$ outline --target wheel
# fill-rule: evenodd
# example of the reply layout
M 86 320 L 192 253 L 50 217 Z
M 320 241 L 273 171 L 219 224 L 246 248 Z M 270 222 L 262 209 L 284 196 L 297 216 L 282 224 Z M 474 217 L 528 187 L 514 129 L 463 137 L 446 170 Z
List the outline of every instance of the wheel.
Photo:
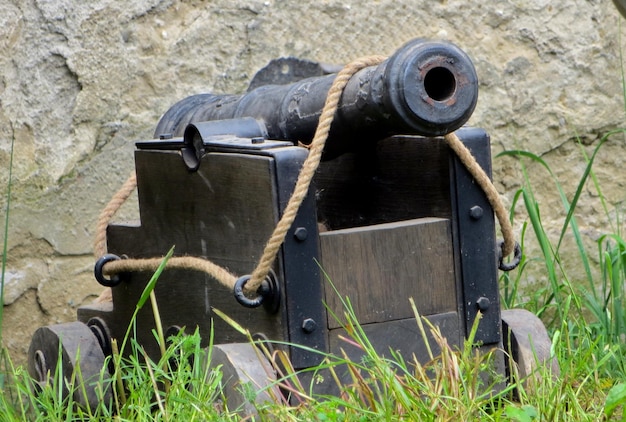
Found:
M 110 403 L 112 396 L 108 374 L 107 370 L 103 385 L 98 386 L 105 361 L 105 357 L 99 341 L 93 331 L 80 321 L 43 327 L 39 328 L 33 335 L 28 354 L 28 365 L 29 373 L 41 387 L 49 383 L 54 386 L 58 384 L 55 378 L 60 375 L 63 379 L 62 388 L 63 397 L 67 397 L 71 393 L 75 402 L 84 407 L 88 405 L 93 409 L 103 403 Z
M 557 359 L 551 355 L 551 342 L 546 329 L 541 320 L 531 312 L 521 309 L 502 310 L 501 315 L 504 347 L 512 359 L 505 359 L 507 374 L 510 381 L 517 375 L 520 380 L 524 380 L 525 386 L 530 386 L 530 380 L 539 380 L 543 371 L 536 371 L 541 367 L 546 368 L 553 378 L 558 377 L 560 371 Z M 515 363 L 515 369 L 511 368 L 511 363 Z
M 272 396 L 279 397 L 281 392 L 274 383 L 276 379 L 275 371 L 259 350 L 253 345 L 246 343 L 225 344 L 214 345 L 211 354 L 210 367 L 219 367 L 223 375 L 222 381 L 223 393 L 229 410 L 236 410 L 245 415 L 253 415 L 257 413 L 254 404 L 249 401 L 243 391 L 248 388 L 246 384 L 258 393 L 253 403 L 274 402 Z

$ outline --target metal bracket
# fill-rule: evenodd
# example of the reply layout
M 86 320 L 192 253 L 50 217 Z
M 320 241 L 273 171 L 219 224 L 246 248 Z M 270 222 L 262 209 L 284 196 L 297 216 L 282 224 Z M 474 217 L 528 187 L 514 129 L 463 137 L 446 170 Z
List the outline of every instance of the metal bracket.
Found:
M 456 260 L 461 280 L 461 291 L 466 327 L 466 336 L 469 334 L 478 312 L 482 312 L 482 318 L 474 340 L 483 344 L 498 343 L 501 339 L 501 324 L 499 300 L 498 277 L 496 266 L 497 258 L 494 214 L 485 194 L 475 182 L 473 178 L 460 160 L 454 155 L 451 165 L 451 195 L 453 207 L 453 228 Z M 478 162 L 491 178 L 491 158 L 489 137 L 482 129 L 472 128 L 464 128 L 457 131 L 459 138 L 470 150 Z
M 315 259 L 319 259 L 318 231 L 314 190 L 311 186 L 307 196 L 302 203 L 292 226 L 285 238 L 281 251 L 282 262 L 284 271 L 284 298 L 287 311 L 287 329 L 289 341 L 293 344 L 305 347 L 290 346 L 290 359 L 294 368 L 299 369 L 318 365 L 322 360 L 322 355 L 305 349 L 308 348 L 325 352 L 328 350 L 327 330 L 323 325 L 326 320 L 323 302 L 323 292 L 319 266 Z M 265 151 L 274 156 L 276 164 L 277 194 L 281 213 L 285 210 L 306 154 L 302 154 L 305 149 L 293 147 L 294 154 L 274 154 L 273 150 Z

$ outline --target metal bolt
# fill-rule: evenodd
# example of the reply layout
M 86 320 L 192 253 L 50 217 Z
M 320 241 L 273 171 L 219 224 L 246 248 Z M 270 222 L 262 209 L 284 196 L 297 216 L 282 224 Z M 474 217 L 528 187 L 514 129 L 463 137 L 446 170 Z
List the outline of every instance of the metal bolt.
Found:
M 307 333 L 311 333 L 316 330 L 317 326 L 317 323 L 311 318 L 305 318 L 302 323 L 302 327 L 303 331 Z
M 251 143 L 254 144 L 259 144 L 264 143 L 265 139 L 262 137 L 255 137 L 251 138 Z
M 302 227 L 297 227 L 294 232 L 294 236 L 298 241 L 302 241 L 306 240 L 308 236 L 308 232 L 306 228 Z
M 476 220 L 480 219 L 483 215 L 483 210 L 479 205 L 478 207 L 477 205 L 470 208 L 470 217 L 475 220 Z
M 476 303 L 480 311 L 483 312 L 487 311 L 490 306 L 490 300 L 486 297 L 479 297 Z

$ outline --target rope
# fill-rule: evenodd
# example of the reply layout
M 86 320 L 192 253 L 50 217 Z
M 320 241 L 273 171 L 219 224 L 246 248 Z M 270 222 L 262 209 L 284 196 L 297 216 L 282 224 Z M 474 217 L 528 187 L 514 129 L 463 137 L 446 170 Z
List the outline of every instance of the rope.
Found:
M 341 95 L 350 78 L 357 72 L 365 67 L 377 65 L 386 59 L 382 56 L 373 56 L 356 60 L 344 67 L 337 75 L 329 91 L 312 141 L 309 146 L 309 153 L 304 163 L 295 185 L 294 191 L 280 220 L 265 247 L 264 252 L 256 268 L 252 273 L 247 287 L 256 290 L 269 272 L 281 245 L 296 216 L 298 210 L 308 191 L 312 179 L 319 165 L 322 154 Z
M 200 258 L 188 256 L 183 256 L 179 257 L 173 257 L 168 260 L 167 265 L 167 269 L 179 269 L 194 270 L 205 273 L 219 281 L 226 287 L 232 290 L 237 279 L 237 277 L 229 272 L 224 268 L 208 260 Z M 112 275 L 124 272 L 143 271 L 152 272 L 156 271 L 162 261 L 162 258 L 150 258 L 146 259 L 125 259 L 108 262 L 102 270 L 105 275 Z
M 106 229 L 111 219 L 132 193 L 136 186 L 136 175 L 134 170 L 130 176 L 116 194 L 111 199 L 99 216 L 96 228 L 96 234 L 94 242 L 94 253 L 97 260 L 107 252 L 106 239 Z
M 343 90 L 352 76 L 362 68 L 377 65 L 386 59 L 382 56 L 372 56 L 356 60 L 344 67 L 337 75 L 329 91 L 312 142 L 306 147 L 310 149 L 297 180 L 292 194 L 282 216 L 265 246 L 264 251 L 246 286 L 246 292 L 255 292 L 269 272 L 287 233 L 291 227 L 301 204 L 308 193 L 310 184 L 319 165 L 323 151 Z M 504 239 L 503 256 L 508 256 L 514 249 L 514 236 L 512 227 L 498 193 L 488 177 L 467 148 L 454 133 L 445 134 L 445 139 L 450 147 L 457 155 L 486 194 L 489 202 L 493 208 L 501 228 Z M 136 187 L 136 175 L 133 173 L 111 200 L 102 212 L 98 220 L 94 249 L 97 259 L 106 253 L 106 229 L 110 220 Z M 199 271 L 208 274 L 230 290 L 234 287 L 237 277 L 218 265 L 200 257 L 171 257 L 166 267 Z M 161 257 L 147 259 L 126 259 L 108 262 L 103 269 L 104 275 L 113 275 L 121 272 L 144 271 L 155 271 L 161 262 Z
M 468 170 L 485 193 L 489 202 L 493 209 L 500 226 L 504 240 L 504 244 L 502 254 L 503 258 L 509 255 L 514 251 L 515 243 L 515 239 L 513 229 L 508 217 L 506 210 L 495 187 L 487 175 L 466 146 L 460 140 L 456 134 L 453 132 L 448 134 L 444 137 L 448 145 L 456 154 L 460 160 Z

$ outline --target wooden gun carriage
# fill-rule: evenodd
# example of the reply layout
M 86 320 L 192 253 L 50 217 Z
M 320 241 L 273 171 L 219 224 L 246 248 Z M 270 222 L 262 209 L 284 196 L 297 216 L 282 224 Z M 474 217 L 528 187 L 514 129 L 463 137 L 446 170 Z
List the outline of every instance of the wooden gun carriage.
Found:
M 356 316 L 375 348 L 384 354 L 393 349 L 404 356 L 427 357 L 409 299 L 413 298 L 420 313 L 438 327 L 451 345 L 461 346 L 479 312 L 483 314 L 474 340 L 486 348 L 503 347 L 503 318 L 513 330 L 518 360 L 529 359 L 529 334 L 533 334 L 533 352 L 541 359 L 548 359 L 549 341 L 542 325 L 530 314 L 519 310 L 509 319 L 500 309 L 497 268 L 499 247 L 496 243 L 493 211 L 484 193 L 441 136 L 454 130 L 488 175 L 491 169 L 489 136 L 482 129 L 462 127 L 473 111 L 477 97 L 477 79 L 471 62 L 462 51 L 449 43 L 415 40 L 405 45 L 383 64 L 362 70 L 351 79 L 343 94 L 321 164 L 275 261 L 261 307 L 246 307 L 234 298 L 233 292 L 201 272 L 168 269 L 161 275 L 155 289 L 163 324 L 170 332 L 198 329 L 206 347 L 213 332 L 214 359 L 231 373 L 233 383 L 250 376 L 267 377 L 260 362 L 250 363 L 253 347 L 234 329 L 212 313 L 213 307 L 232 317 L 256 336 L 284 349 L 296 371 L 320 365 L 324 353 L 339 353 L 341 348 L 355 358 L 360 353 L 338 340 L 344 329 L 333 316 L 345 312 L 340 297 L 349 296 Z M 309 150 L 295 143 L 309 143 L 333 75 L 290 81 L 298 61 L 278 62 L 279 75 L 291 84 L 259 86 L 242 96 L 197 95 L 182 101 L 165 114 L 156 129 L 154 140 L 138 142 L 135 156 L 140 222 L 109 224 L 107 231 L 108 253 L 135 258 L 160 257 L 175 244 L 175 255 L 203 257 L 238 274 L 250 274 L 285 207 Z M 33 337 L 29 356 L 30 372 L 41 381 L 60 347 L 67 359 L 69 371 L 79 362 L 100 369 L 110 349 L 110 338 L 122 338 L 151 273 L 133 271 L 112 288 L 112 301 L 80 307 L 77 322 L 40 328 Z M 147 307 L 137 317 L 137 340 L 152 357 L 160 353 L 152 333 L 155 319 Z M 505 371 L 504 357 L 499 357 L 499 371 Z M 332 389 L 323 383 L 317 387 L 321 393 Z M 80 400 L 96 400 L 90 392 Z M 78 345 L 83 348 L 78 362 Z

